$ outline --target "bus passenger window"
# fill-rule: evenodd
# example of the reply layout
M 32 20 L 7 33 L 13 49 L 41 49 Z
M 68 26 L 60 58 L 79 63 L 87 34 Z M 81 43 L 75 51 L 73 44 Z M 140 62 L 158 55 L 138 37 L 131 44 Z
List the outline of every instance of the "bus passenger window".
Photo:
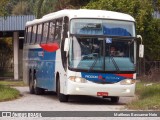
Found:
M 32 27 L 28 27 L 27 39 L 27 43 L 30 43 L 32 32 Z
M 24 44 L 27 44 L 27 39 L 28 31 L 28 27 L 26 27 L 25 30 L 25 40 Z
M 37 26 L 38 25 L 34 25 L 32 31 L 32 36 L 31 43 L 34 44 L 36 39 Z
M 50 21 L 49 29 L 49 33 L 48 42 L 53 42 L 54 38 L 55 30 L 55 22 L 53 20 L 51 23 Z
M 37 38 L 36 43 L 40 43 L 41 41 L 42 28 L 42 24 L 40 24 L 38 25 Z
M 49 23 L 44 23 L 43 26 L 43 32 L 42 43 L 46 43 L 47 42 L 48 32 Z
M 56 29 L 55 40 L 59 42 L 59 44 L 61 39 L 62 25 L 62 19 L 60 19 L 56 21 Z

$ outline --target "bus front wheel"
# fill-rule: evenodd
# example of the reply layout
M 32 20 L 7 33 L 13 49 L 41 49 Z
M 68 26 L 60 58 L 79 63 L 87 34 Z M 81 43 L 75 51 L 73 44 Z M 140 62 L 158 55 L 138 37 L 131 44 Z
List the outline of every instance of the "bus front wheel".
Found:
M 118 103 L 119 101 L 119 97 L 111 97 L 111 102 L 114 103 Z
M 63 95 L 65 94 L 60 93 L 60 80 L 58 78 L 57 83 L 57 90 L 56 90 L 58 98 L 60 102 L 68 102 L 68 95 Z
M 42 88 L 37 87 L 37 81 L 35 73 L 33 76 L 33 80 L 34 92 L 37 96 L 38 95 L 44 94 L 44 89 Z

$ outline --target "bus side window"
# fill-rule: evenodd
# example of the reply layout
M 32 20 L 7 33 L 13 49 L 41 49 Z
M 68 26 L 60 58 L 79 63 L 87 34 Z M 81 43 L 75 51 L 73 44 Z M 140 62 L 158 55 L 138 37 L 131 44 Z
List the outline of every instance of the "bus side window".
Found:
M 49 29 L 48 42 L 53 42 L 55 33 L 55 22 L 53 21 L 51 21 L 49 25 Z
M 31 43 L 34 44 L 36 39 L 37 26 L 38 25 L 34 25 L 33 28 L 32 32 L 32 36 Z
M 36 43 L 40 43 L 41 42 L 42 30 L 42 24 L 40 24 L 38 25 L 37 38 Z
M 28 27 L 27 38 L 27 43 L 30 44 L 31 37 L 32 33 L 32 27 L 30 27 L 32 26 Z
M 25 40 L 24 44 L 27 44 L 27 39 L 28 31 L 28 27 L 26 27 L 25 30 Z
M 62 17 L 61 19 L 56 20 L 56 26 L 55 39 L 58 43 L 60 43 L 62 30 L 62 19 L 63 21 Z
M 43 26 L 43 30 L 42 41 L 40 42 L 45 43 L 47 42 L 48 32 L 49 23 L 47 22 L 48 23 L 44 23 Z

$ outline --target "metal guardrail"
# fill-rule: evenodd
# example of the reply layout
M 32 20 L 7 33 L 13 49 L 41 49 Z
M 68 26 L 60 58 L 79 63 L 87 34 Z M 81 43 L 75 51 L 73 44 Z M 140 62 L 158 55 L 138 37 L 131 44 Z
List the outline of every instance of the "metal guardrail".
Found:
M 160 61 L 147 61 L 143 60 L 145 61 L 138 61 L 137 64 L 137 74 L 140 75 L 146 75 L 150 74 L 151 70 L 160 70 Z
M 4 68 L 0 67 L 0 72 L 4 71 L 5 72 L 13 72 L 14 70 L 14 68 L 12 67 L 2 67 Z
M 138 77 L 145 81 L 155 81 L 159 82 L 160 80 L 160 61 L 138 61 L 137 66 L 137 73 Z

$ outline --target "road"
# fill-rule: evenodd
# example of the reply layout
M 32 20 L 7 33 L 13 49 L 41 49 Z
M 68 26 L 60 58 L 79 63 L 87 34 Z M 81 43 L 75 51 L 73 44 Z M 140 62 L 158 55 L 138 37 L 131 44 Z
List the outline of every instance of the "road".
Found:
M 127 111 L 127 109 L 125 107 L 126 104 L 134 99 L 133 97 L 121 97 L 119 103 L 115 104 L 113 104 L 109 101 L 111 100 L 96 97 L 82 96 L 73 96 L 69 98 L 69 102 L 64 103 L 60 103 L 55 93 L 51 92 L 48 92 L 44 95 L 33 95 L 29 93 L 28 87 L 15 87 L 21 92 L 22 96 L 19 99 L 13 100 L 12 101 L 0 102 L 0 111 Z M 78 117 L 78 118 L 73 117 L 67 118 L 62 118 L 58 117 L 56 120 L 80 120 L 85 118 L 81 117 L 83 118 Z M 89 120 L 96 119 L 98 119 L 94 117 L 94 118 L 89 117 L 84 119 Z M 45 120 L 51 119 L 55 120 L 56 119 L 54 118 L 46 118 Z M 33 120 L 43 120 L 44 118 L 42 119 L 36 118 Z M 97 118 L 101 120 L 106 120 L 106 118 Z M 8 118 L 4 119 L 2 120 L 12 120 L 11 118 L 7 119 Z M 129 120 L 133 120 L 131 119 L 133 118 L 128 118 Z M 111 119 L 115 119 L 117 118 L 113 118 Z M 27 118 L 24 119 L 28 120 Z M 127 117 L 125 117 L 126 120 Z M 15 120 L 14 117 L 13 120 Z M 144 120 L 146 120 L 145 117 Z
M 120 99 L 119 103 L 115 104 L 111 103 L 109 99 L 105 99 L 96 97 L 84 96 L 72 96 L 69 98 L 69 102 L 65 103 L 60 103 L 55 93 L 49 92 L 48 92 L 44 95 L 33 95 L 29 93 L 28 87 L 17 87 L 17 88 L 21 93 L 22 95 L 23 96 L 18 99 L 12 101 L 2 102 L 0 104 L 0 110 L 4 110 L 6 111 L 10 110 L 15 111 L 13 110 L 20 111 L 114 111 L 125 110 L 125 104 L 129 102 L 134 98 L 132 97 L 127 97 L 129 98 L 124 97 L 120 98 Z

